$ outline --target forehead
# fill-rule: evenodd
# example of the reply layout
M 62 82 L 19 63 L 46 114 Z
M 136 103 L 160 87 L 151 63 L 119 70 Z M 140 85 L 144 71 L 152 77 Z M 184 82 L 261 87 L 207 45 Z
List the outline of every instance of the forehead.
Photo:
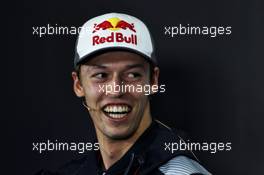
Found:
M 138 64 L 136 65 L 142 65 L 142 67 L 147 68 L 149 63 L 146 61 L 144 57 L 135 53 L 124 51 L 110 51 L 112 52 L 107 52 L 99 54 L 95 56 L 85 63 L 84 65 L 90 66 L 94 66 L 99 65 L 107 67 L 114 66 L 126 66 Z

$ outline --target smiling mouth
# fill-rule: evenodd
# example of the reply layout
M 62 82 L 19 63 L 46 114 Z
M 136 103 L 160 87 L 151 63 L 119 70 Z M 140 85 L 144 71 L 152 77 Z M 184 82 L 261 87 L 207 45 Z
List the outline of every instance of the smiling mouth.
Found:
M 126 117 L 128 113 L 130 113 L 132 109 L 129 105 L 123 104 L 119 104 L 121 105 L 105 105 L 107 106 L 103 107 L 103 111 L 106 115 L 108 117 L 114 119 L 122 119 Z

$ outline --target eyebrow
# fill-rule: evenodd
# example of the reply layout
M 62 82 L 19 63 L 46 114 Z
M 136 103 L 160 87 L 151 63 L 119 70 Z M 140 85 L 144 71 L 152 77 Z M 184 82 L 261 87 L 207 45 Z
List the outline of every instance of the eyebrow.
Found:
M 144 65 L 142 64 L 134 64 L 132 65 L 128 65 L 125 67 L 129 69 L 136 68 L 143 68 L 144 70 Z
M 106 66 L 94 64 L 89 64 L 90 68 L 91 67 L 102 69 L 106 69 L 108 67 Z
M 127 64 L 126 69 L 139 68 L 143 68 L 144 70 L 144 65 L 142 64 L 131 64 L 133 65 L 128 65 Z M 104 69 L 109 68 L 107 66 L 95 64 L 90 64 L 89 66 L 100 69 Z

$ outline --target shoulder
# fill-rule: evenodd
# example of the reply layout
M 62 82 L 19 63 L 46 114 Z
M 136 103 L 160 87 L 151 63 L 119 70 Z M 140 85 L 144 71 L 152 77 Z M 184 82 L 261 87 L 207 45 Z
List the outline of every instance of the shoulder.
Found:
M 185 156 L 177 156 L 173 158 L 166 163 L 162 165 L 159 169 L 163 174 L 168 175 L 187 175 L 198 174 L 207 175 L 211 175 L 205 168 L 196 161 L 189 158 Z

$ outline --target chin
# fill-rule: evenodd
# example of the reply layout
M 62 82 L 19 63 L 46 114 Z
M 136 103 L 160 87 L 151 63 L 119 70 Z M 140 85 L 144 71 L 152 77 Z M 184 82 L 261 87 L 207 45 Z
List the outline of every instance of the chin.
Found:
M 125 140 L 131 137 L 132 137 L 135 132 L 136 131 L 130 132 L 132 131 L 128 132 L 129 131 L 125 132 L 119 133 L 121 132 L 117 133 L 113 133 L 109 132 L 106 134 L 108 138 L 112 139 L 113 140 Z

